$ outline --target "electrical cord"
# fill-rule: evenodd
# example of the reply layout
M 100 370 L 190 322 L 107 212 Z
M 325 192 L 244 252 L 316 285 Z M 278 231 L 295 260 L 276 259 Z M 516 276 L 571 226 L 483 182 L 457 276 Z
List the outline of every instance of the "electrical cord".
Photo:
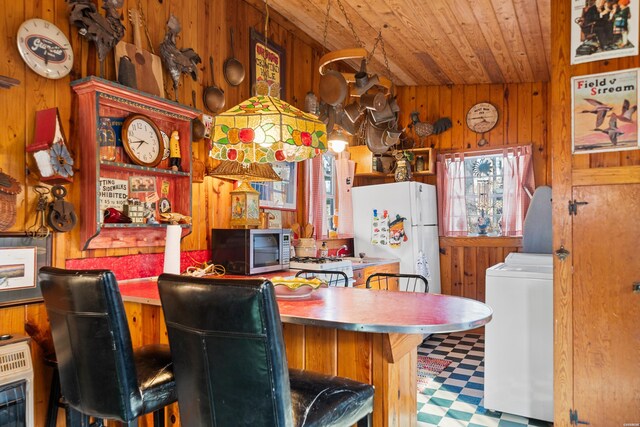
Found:
M 204 262 L 197 266 L 190 266 L 186 269 L 185 274 L 190 276 L 197 277 L 202 277 L 206 275 L 217 276 L 223 276 L 226 272 L 225 267 L 221 265 L 212 263 Z

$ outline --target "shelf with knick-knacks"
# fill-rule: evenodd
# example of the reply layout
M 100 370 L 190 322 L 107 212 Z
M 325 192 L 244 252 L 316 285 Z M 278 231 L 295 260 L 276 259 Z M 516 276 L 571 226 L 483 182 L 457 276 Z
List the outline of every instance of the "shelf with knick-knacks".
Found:
M 378 178 L 385 178 L 394 176 L 392 168 L 394 157 L 390 151 L 381 155 L 376 155 L 371 152 L 365 144 L 358 146 L 352 146 L 348 148 L 352 160 L 356 162 L 355 177 Z M 422 148 L 405 149 L 404 152 L 408 154 L 409 159 L 411 166 L 412 175 L 435 175 L 435 157 L 433 148 L 428 147 Z
M 85 203 L 81 203 L 81 249 L 163 246 L 165 242 L 167 219 L 181 223 L 183 236 L 191 232 L 190 220 L 192 209 L 192 162 L 191 133 L 192 119 L 200 115 L 198 110 L 106 80 L 93 76 L 70 83 L 78 97 L 78 115 L 76 136 L 82 142 L 81 189 Z

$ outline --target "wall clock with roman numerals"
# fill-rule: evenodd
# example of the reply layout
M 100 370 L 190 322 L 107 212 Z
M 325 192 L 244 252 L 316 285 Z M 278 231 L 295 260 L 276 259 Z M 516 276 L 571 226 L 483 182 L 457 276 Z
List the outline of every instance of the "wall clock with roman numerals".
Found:
M 73 65 L 73 52 L 70 44 L 64 33 L 56 26 L 52 22 L 37 18 L 24 21 L 19 28 L 17 35 L 17 47 L 22 58 L 25 62 L 33 71 L 42 76 L 53 79 L 59 79 L 69 74 Z

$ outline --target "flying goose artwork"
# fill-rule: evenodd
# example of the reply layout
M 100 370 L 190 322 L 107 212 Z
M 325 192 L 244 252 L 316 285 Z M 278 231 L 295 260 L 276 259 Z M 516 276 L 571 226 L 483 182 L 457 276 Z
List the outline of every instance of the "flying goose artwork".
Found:
M 608 112 L 612 110 L 613 108 L 594 99 L 584 99 L 589 103 L 595 107 L 593 110 L 583 110 L 582 113 L 589 113 L 596 114 L 596 123 L 595 125 L 597 129 L 603 123 L 606 116 Z
M 626 99 L 625 99 L 622 106 L 622 110 L 621 115 L 617 115 L 615 112 L 611 113 L 611 117 L 615 117 L 618 120 L 629 123 L 629 122 L 633 122 L 632 116 L 637 111 L 637 105 L 630 107 L 630 102 Z
M 593 131 L 599 131 L 608 135 L 610 140 L 614 146 L 618 144 L 618 137 L 625 133 L 617 128 L 617 122 L 616 115 L 612 114 L 609 121 L 609 127 L 605 129 L 601 129 L 597 128 Z

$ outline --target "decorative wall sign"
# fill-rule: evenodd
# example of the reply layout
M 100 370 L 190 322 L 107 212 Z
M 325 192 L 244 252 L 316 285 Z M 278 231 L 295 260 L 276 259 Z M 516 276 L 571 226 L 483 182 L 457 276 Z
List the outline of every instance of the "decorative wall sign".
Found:
M 595 0 L 572 0 L 571 55 L 571 63 L 575 64 L 607 59 L 638 55 L 639 32 L 638 27 L 638 17 L 640 0 L 619 0 L 615 1 Z
M 636 69 L 572 77 L 572 152 L 575 154 L 614 151 L 639 149 L 637 114 L 639 73 Z
M 129 197 L 129 180 L 124 179 L 100 178 L 98 192 L 99 192 L 100 208 L 100 218 L 102 218 L 102 211 L 110 207 L 120 210 L 122 210 L 124 205 Z
M 260 93 L 263 95 L 275 96 L 285 100 L 285 85 L 286 81 L 285 76 L 286 67 L 285 56 L 285 50 L 280 46 L 268 39 L 265 47 L 265 37 L 253 28 L 251 28 L 250 35 L 250 73 L 252 92 L 253 93 L 258 82 L 266 82 L 272 90 L 268 93 Z M 279 91 L 276 90 L 279 85 Z
M 43 266 L 50 265 L 51 261 L 51 235 L 44 239 L 35 239 L 23 233 L 0 233 L 0 306 L 16 305 L 43 301 L 37 275 L 39 269 Z

